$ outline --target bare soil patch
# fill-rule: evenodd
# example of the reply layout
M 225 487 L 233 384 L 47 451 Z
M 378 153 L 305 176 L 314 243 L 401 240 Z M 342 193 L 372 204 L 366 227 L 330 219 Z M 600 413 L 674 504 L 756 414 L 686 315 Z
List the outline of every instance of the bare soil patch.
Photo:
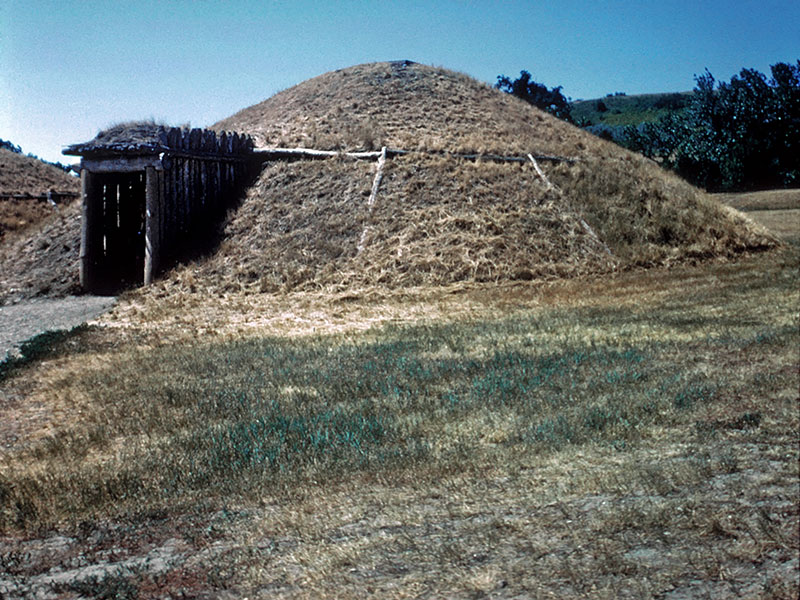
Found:
M 21 342 L 46 331 L 69 329 L 92 320 L 111 308 L 116 300 L 112 297 L 88 296 L 74 297 L 53 299 L 36 299 L 12 305 L 0 306 L 0 361 L 13 351 Z

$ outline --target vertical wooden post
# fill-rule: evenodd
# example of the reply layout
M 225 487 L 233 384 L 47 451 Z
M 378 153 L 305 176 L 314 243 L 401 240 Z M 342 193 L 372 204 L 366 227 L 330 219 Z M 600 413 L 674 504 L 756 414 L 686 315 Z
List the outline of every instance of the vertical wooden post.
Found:
M 161 204 L 159 178 L 155 168 L 150 166 L 146 168 L 146 186 L 145 241 L 144 285 L 150 285 L 159 266 L 160 236 L 160 220 Z
M 97 206 L 103 199 L 98 197 L 96 184 L 92 173 L 84 168 L 81 172 L 81 186 L 82 208 L 80 259 L 80 283 L 83 289 L 90 292 L 96 290 L 98 277 L 97 266 L 100 257 L 101 248 L 99 243 L 102 233 L 102 206 Z

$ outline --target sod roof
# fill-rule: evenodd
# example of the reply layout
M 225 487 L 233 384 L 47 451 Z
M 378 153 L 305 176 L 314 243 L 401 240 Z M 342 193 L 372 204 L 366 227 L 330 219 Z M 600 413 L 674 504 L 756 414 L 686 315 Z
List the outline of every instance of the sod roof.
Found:
M 154 292 L 158 296 L 189 281 L 196 291 L 348 290 L 369 287 L 393 288 L 517 280 L 539 280 L 600 274 L 615 270 L 723 258 L 774 247 L 778 242 L 761 227 L 648 160 L 603 140 L 461 73 L 405 61 L 358 65 L 315 77 L 217 123 L 213 129 L 250 133 L 258 146 L 358 151 L 387 147 L 410 151 L 386 160 L 374 195 L 378 162 L 337 157 L 321 160 L 269 161 L 224 225 L 220 244 L 206 257 L 162 277 Z M 0 303 L 38 294 L 59 295 L 77 285 L 78 211 L 38 228 L 31 237 L 0 245 Z M 487 153 L 525 158 L 527 154 L 565 157 L 571 161 L 539 161 L 510 162 L 468 159 L 456 154 Z M 33 269 L 44 260 L 46 274 Z
M 617 269 L 733 255 L 774 245 L 774 240 L 764 231 L 647 159 L 600 139 L 466 75 L 406 61 L 362 65 L 327 73 L 281 92 L 216 124 L 215 128 L 248 132 L 261 147 L 301 147 L 355 151 L 387 147 L 412 151 L 386 161 L 377 195 L 370 196 L 377 164 L 344 159 L 268 163 L 228 225 L 219 251 L 197 268 L 203 280 L 226 287 L 263 290 L 382 286 L 395 287 L 578 276 Z M 541 175 L 533 163 L 472 160 L 442 152 L 561 156 L 573 161 L 540 162 Z

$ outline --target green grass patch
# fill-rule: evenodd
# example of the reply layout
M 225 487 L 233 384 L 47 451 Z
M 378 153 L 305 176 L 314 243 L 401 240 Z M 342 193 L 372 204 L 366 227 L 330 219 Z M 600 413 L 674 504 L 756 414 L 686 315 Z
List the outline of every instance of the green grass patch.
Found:
M 590 447 L 625 452 L 666 436 L 753 430 L 762 426 L 761 401 L 782 397 L 796 387 L 796 364 L 800 335 L 795 262 L 760 275 L 747 274 L 732 266 L 707 285 L 675 275 L 681 290 L 649 296 L 643 306 L 610 302 L 602 306 L 537 308 L 479 321 L 384 326 L 363 332 L 293 338 L 270 337 L 209 343 L 179 343 L 152 348 L 126 347 L 75 370 L 53 385 L 53 392 L 85 408 L 53 434 L 0 458 L 0 528 L 27 528 L 126 511 L 155 510 L 208 498 L 247 499 L 268 490 L 346 480 L 356 474 L 385 478 L 404 473 L 416 476 L 550 456 Z M 79 330 L 42 337 L 24 347 L 25 361 L 81 348 L 70 338 Z
M 80 423 L 36 444 L 0 474 L 0 522 L 3 527 L 29 527 L 68 513 L 71 517 L 126 509 L 156 508 L 202 495 L 246 496 L 266 486 L 291 485 L 295 481 L 348 477 L 354 471 L 390 472 L 395 469 L 466 468 L 512 448 L 517 455 L 551 453 L 586 444 L 601 444 L 624 452 L 659 428 L 694 422 L 692 413 L 729 391 L 754 383 L 755 377 L 727 372 L 719 357 L 773 352 L 797 342 L 797 326 L 766 315 L 709 314 L 709 298 L 697 301 L 693 313 L 666 302 L 657 313 L 639 313 L 618 308 L 556 309 L 479 322 L 385 327 L 363 333 L 295 339 L 263 338 L 212 344 L 183 345 L 121 353 L 110 367 L 81 374 L 70 385 L 93 400 L 96 410 Z M 26 346 L 26 359 L 48 355 L 69 334 L 57 332 Z M 745 286 L 731 295 L 748 296 L 759 292 Z M 43 466 L 35 472 L 25 470 L 30 461 Z M 686 351 L 709 358 L 687 360 Z M 771 385 L 764 374 L 759 385 Z
M 65 351 L 65 342 L 89 330 L 90 325 L 82 324 L 68 330 L 55 330 L 47 331 L 32 337 L 22 343 L 19 348 L 19 356 L 8 355 L 0 364 L 0 381 L 4 380 L 19 369 L 34 362 L 55 356 Z

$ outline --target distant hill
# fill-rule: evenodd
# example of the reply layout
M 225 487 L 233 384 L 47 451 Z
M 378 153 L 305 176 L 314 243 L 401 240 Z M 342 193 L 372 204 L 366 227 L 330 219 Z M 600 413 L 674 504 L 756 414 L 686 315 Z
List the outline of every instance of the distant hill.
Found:
M 611 126 L 624 126 L 657 121 L 668 113 L 685 108 L 694 93 L 690 92 L 684 92 L 651 94 L 629 95 L 614 94 L 602 98 L 574 101 L 571 115 L 577 123 L 585 123 L 591 125 L 603 124 Z
M 77 191 L 80 186 L 79 179 L 66 173 L 63 169 L 34 157 L 11 151 L 5 148 L 0 148 L 0 194 L 28 194 L 35 195 L 46 193 L 50 190 L 63 191 Z

